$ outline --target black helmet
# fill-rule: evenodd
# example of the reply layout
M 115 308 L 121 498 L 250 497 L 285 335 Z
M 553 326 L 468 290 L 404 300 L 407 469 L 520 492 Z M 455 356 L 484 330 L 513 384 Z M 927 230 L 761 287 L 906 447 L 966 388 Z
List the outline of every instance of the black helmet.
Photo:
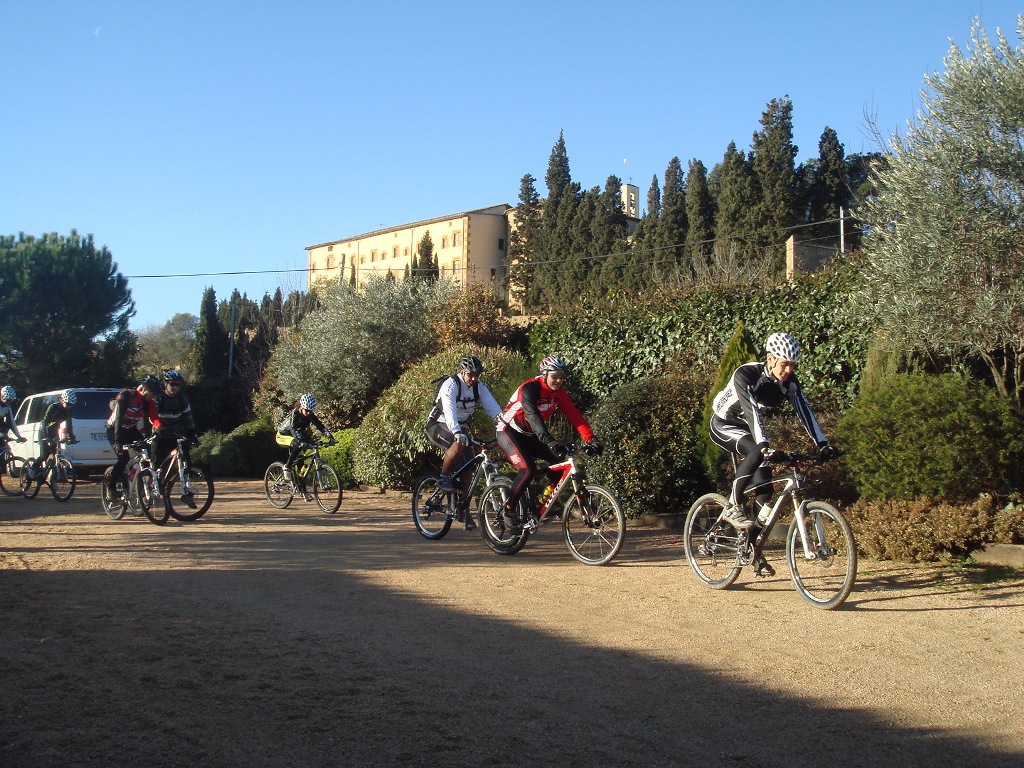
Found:
M 480 374 L 485 370 L 481 360 L 477 356 L 467 355 L 462 358 L 459 365 L 459 371 L 464 372 Z
M 147 389 L 155 395 L 159 394 L 162 389 L 160 382 L 154 375 L 145 375 L 140 382 L 140 389 L 144 388 Z

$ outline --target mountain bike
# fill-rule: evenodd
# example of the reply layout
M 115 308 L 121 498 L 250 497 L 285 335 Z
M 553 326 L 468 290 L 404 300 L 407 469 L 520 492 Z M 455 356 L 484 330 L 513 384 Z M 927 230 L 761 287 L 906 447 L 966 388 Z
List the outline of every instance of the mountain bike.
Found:
M 452 472 L 452 481 L 455 491 L 446 492 L 440 488 L 440 476 L 436 474 L 425 475 L 416 484 L 412 497 L 412 516 L 417 529 L 426 539 L 438 540 L 444 537 L 450 529 L 454 521 L 463 521 L 467 530 L 473 529 L 472 522 L 479 508 L 479 500 L 485 487 L 503 481 L 511 488 L 511 480 L 501 475 L 498 463 L 488 454 L 487 449 L 495 444 L 495 439 L 481 441 L 471 440 L 469 446 L 479 450 L 457 469 Z M 465 488 L 461 487 L 460 475 L 472 464 L 476 464 L 473 474 Z
M 177 445 L 164 460 L 158 470 L 162 488 L 167 501 L 170 515 L 180 521 L 195 521 L 204 515 L 211 506 L 215 494 L 213 481 L 203 469 L 191 466 L 184 448 L 188 438 L 179 434 L 174 434 Z
M 618 501 L 610 491 L 602 486 L 587 482 L 585 473 L 574 454 L 584 450 L 594 456 L 595 450 L 589 444 L 566 445 L 567 460 L 548 466 L 548 470 L 561 473 L 555 482 L 549 498 L 535 506 L 528 488 L 518 503 L 519 519 L 524 522 L 519 532 L 507 529 L 503 517 L 504 508 L 511 493 L 511 481 L 491 483 L 485 490 L 480 502 L 481 530 L 485 542 L 492 551 L 504 555 L 514 555 L 522 549 L 531 534 L 550 519 L 561 517 L 564 540 L 570 552 L 579 562 L 589 565 L 605 565 L 621 550 L 625 535 L 625 518 Z M 559 500 L 568 487 L 572 490 L 561 511 Z
M 774 463 L 792 466 L 792 472 L 781 474 L 747 489 L 744 500 L 745 506 L 751 505 L 759 488 L 780 486 L 768 517 L 761 525 L 750 530 L 736 530 L 722 515 L 729 501 L 722 494 L 712 493 L 700 497 L 689 510 L 684 527 L 684 541 L 687 560 L 698 579 L 713 589 L 723 589 L 735 582 L 742 568 L 758 560 L 774 525 L 781 517 L 787 501 L 792 503 L 794 517 L 786 537 L 786 557 L 795 590 L 809 603 L 823 609 L 835 609 L 848 597 L 855 581 L 857 562 L 857 553 L 853 533 L 845 517 L 832 505 L 822 501 L 803 499 L 806 477 L 802 470 L 805 464 L 818 464 L 825 460 L 819 455 L 791 454 L 772 459 Z
M 284 462 L 275 462 L 269 465 L 265 473 L 264 486 L 266 497 L 273 506 L 280 509 L 287 508 L 295 496 L 304 496 L 308 502 L 315 498 L 318 505 L 324 512 L 333 513 L 337 511 L 342 501 L 343 492 L 337 475 L 333 468 L 322 459 L 319 452 L 321 447 L 332 444 L 332 442 L 321 442 L 317 443 L 303 443 L 303 449 L 292 468 L 292 476 L 290 476 Z M 312 485 L 312 495 L 308 492 Z
M 76 443 L 80 441 L 67 439 L 53 440 L 44 437 L 40 442 L 48 443 L 51 449 L 41 467 L 38 461 L 28 463 L 25 471 L 21 477 L 22 494 L 29 499 L 35 498 L 43 482 L 47 483 L 56 501 L 65 502 L 71 498 L 76 485 L 76 474 L 72 463 L 63 454 L 63 448 L 68 443 Z
M 28 467 L 28 462 L 23 458 L 14 455 L 9 448 L 9 439 L 0 436 L 0 490 L 4 495 L 15 496 L 22 495 L 23 489 L 21 480 Z M 17 442 L 26 442 L 25 438 L 20 438 Z
M 152 466 L 151 447 L 155 437 L 150 437 L 125 445 L 124 450 L 129 450 L 130 458 L 125 469 L 115 483 L 117 493 L 115 497 L 110 497 L 108 485 L 114 467 L 108 467 L 103 476 L 101 490 L 101 497 L 105 512 L 111 519 L 120 520 L 130 508 L 134 514 L 144 514 L 152 523 L 162 526 L 167 522 L 170 514 L 170 505 L 158 479 L 157 470 Z

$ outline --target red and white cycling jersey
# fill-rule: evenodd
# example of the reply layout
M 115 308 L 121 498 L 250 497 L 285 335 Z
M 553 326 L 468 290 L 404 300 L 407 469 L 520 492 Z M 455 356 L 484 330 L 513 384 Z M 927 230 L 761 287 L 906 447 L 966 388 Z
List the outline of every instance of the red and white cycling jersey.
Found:
M 571 424 L 579 433 L 584 441 L 589 442 L 593 437 L 593 432 L 588 422 L 573 402 L 568 392 L 563 389 L 553 390 L 548 387 L 543 374 L 525 382 L 516 390 L 497 423 L 497 430 L 501 431 L 510 428 L 524 434 L 535 434 L 543 443 L 550 444 L 554 441 L 547 429 L 546 423 L 557 410 L 561 410 Z

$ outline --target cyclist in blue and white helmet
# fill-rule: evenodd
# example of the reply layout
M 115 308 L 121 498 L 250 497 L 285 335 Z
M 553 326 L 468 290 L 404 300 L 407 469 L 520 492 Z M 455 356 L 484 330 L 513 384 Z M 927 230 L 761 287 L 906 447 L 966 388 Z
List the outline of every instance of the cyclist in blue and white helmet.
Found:
M 312 433 L 313 428 L 318 429 L 328 445 L 333 445 L 335 441 L 328 430 L 314 412 L 317 406 L 316 398 L 311 393 L 304 393 L 297 398 L 290 413 L 279 426 L 277 436 L 277 443 L 290 449 L 285 466 L 289 476 L 305 444 L 315 443 L 315 439 Z M 312 501 L 312 495 L 304 488 L 300 478 L 295 479 L 306 501 Z
M 61 392 L 58 401 L 51 402 L 45 410 L 40 426 L 38 441 L 40 445 L 40 455 L 30 469 L 30 477 L 40 471 L 43 462 L 51 455 L 56 453 L 58 442 L 61 438 L 61 430 L 63 426 L 65 434 L 64 439 L 68 442 L 77 442 L 74 432 L 72 416 L 74 406 L 77 400 L 75 390 L 67 389 Z
M 821 430 L 795 374 L 801 351 L 797 340 L 787 333 L 775 332 L 765 341 L 766 361 L 743 364 L 735 371 L 726 387 L 714 397 L 710 431 L 711 440 L 727 451 L 740 457 L 725 517 L 736 529 L 750 529 L 765 521 L 770 510 L 771 488 L 766 486 L 756 495 L 757 519 L 747 516 L 742 505 L 747 487 L 767 482 L 771 476 L 770 459 L 786 457 L 771 448 L 763 417 L 788 401 L 808 435 L 817 444 L 821 457 L 828 458 L 834 453 Z M 756 575 L 773 576 L 775 571 L 762 557 L 754 563 Z
M 17 393 L 13 386 L 7 385 L 0 389 L 0 439 L 6 442 L 9 431 L 13 433 L 18 442 L 25 442 L 25 438 L 20 435 L 15 422 L 13 407 L 17 399 Z M 6 471 L 6 466 L 0 466 L 0 471 Z M 6 462 L 6 452 L 2 461 Z

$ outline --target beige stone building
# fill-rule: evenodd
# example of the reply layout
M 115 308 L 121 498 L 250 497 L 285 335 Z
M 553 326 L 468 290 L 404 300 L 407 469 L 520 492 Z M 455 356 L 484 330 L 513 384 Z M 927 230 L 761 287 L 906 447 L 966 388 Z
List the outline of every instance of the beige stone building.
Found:
M 496 285 L 506 276 L 509 225 L 507 215 L 511 208 L 507 203 L 397 226 L 307 247 L 308 259 L 308 283 L 311 288 L 317 281 L 350 282 L 358 286 L 365 285 L 374 275 L 384 276 L 390 273 L 400 280 L 404 278 L 423 236 L 429 231 L 441 277 L 453 279 L 460 284 Z

